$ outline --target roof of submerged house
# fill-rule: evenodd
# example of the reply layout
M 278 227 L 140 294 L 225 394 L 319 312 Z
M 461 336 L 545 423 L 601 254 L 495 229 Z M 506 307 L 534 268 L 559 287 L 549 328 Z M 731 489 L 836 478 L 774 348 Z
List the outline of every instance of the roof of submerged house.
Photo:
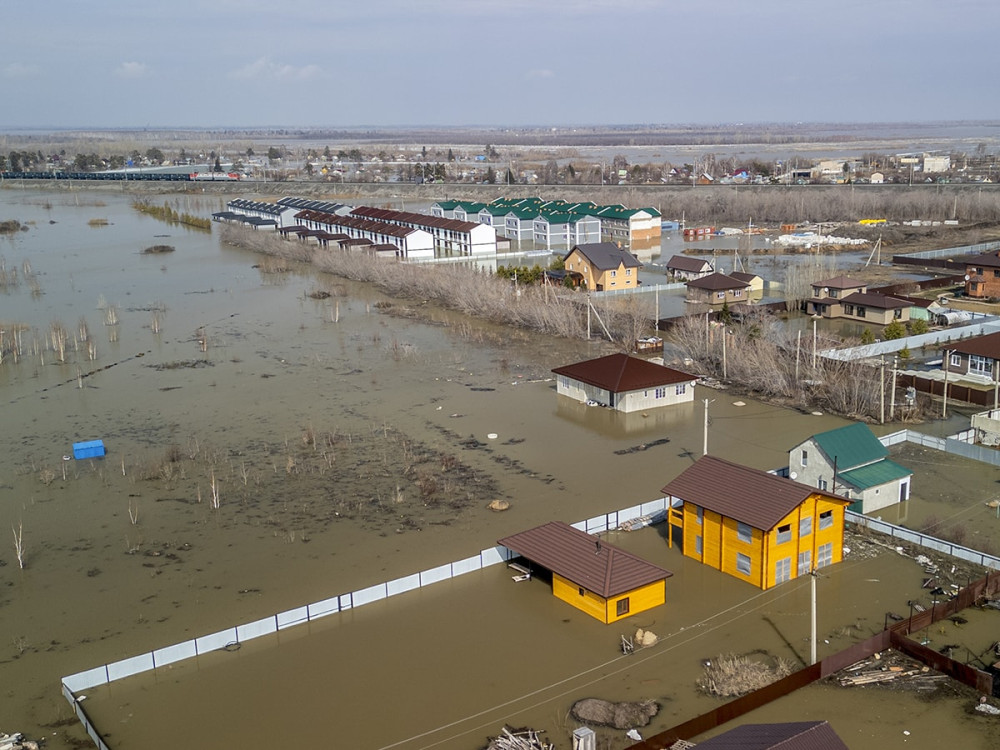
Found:
M 580 362 L 553 369 L 553 373 L 565 376 L 611 392 L 618 393 L 658 387 L 671 384 L 695 381 L 696 376 L 653 363 L 645 360 L 619 353 Z

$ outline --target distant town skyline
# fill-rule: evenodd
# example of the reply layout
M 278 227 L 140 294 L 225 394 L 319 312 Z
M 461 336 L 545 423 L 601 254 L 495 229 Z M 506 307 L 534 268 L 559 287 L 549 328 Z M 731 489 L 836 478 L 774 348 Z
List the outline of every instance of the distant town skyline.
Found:
M 313 126 L 504 125 L 725 122 L 880 122 L 1000 119 L 1000 100 L 992 57 L 1000 6 L 986 0 L 888 0 L 803 3 L 797 0 L 681 0 L 502 0 L 371 0 L 367 2 L 292 0 L 279 4 L 257 0 L 177 0 L 153 5 L 112 0 L 16 4 L 4 8 L 5 38 L 0 56 L 1 130 L 24 128 L 121 128 Z

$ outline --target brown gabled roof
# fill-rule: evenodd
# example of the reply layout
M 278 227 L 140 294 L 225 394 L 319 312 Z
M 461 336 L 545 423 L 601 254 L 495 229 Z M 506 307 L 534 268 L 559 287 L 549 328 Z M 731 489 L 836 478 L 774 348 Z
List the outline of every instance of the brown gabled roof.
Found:
M 845 276 L 839 276 L 811 283 L 811 287 L 825 287 L 839 290 L 868 286 L 867 282 Z
M 673 255 L 666 264 L 666 268 L 672 270 L 678 270 L 686 272 L 699 273 L 712 268 L 712 264 L 708 261 L 703 259 L 678 255 Z
M 501 539 L 497 542 L 533 562 L 605 598 L 612 597 L 668 577 L 674 574 L 626 551 L 602 541 L 596 537 L 562 522 L 551 522 Z
M 895 309 L 909 307 L 911 306 L 909 302 L 891 296 L 879 294 L 855 292 L 841 299 L 842 304 L 852 304 L 881 309 Z
M 739 465 L 710 455 L 702 457 L 663 488 L 664 493 L 764 531 L 770 531 L 783 518 L 813 494 L 821 494 L 828 498 L 848 503 L 846 499 L 767 472 Z
M 608 391 L 618 393 L 651 388 L 696 380 L 695 376 L 644 360 L 618 353 L 553 369 L 553 373 L 571 378 Z
M 752 283 L 756 279 L 761 278 L 759 275 L 751 273 L 737 272 L 733 272 L 729 275 L 738 281 L 742 281 L 748 284 Z
M 698 750 L 848 750 L 847 745 L 843 742 L 826 721 L 794 722 L 770 724 L 751 724 L 740 726 L 706 741 L 697 743 Z
M 641 263 L 634 255 L 611 242 L 601 242 L 599 243 L 585 243 L 574 246 L 564 258 L 568 258 L 574 251 L 578 252 L 592 265 L 598 269 L 604 271 L 618 268 L 622 266 L 626 268 L 641 268 Z
M 1000 253 L 988 253 L 967 258 L 962 261 L 968 267 L 988 267 L 993 268 L 1000 267 Z
M 712 291 L 720 291 L 732 289 L 744 289 L 749 287 L 749 283 L 739 280 L 728 275 L 715 272 L 704 277 L 686 282 L 686 286 L 702 289 L 706 289 Z
M 958 342 L 951 346 L 946 347 L 955 352 L 970 355 L 976 355 L 985 357 L 996 360 L 1000 358 L 1000 332 L 976 337 L 963 341 Z

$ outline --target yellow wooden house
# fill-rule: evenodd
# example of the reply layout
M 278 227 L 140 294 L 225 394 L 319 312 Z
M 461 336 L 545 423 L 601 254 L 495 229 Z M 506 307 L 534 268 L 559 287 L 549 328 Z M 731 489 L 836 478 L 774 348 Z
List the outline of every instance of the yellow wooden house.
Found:
M 631 253 L 610 242 L 576 244 L 564 258 L 565 270 L 570 273 L 580 274 L 587 289 L 591 291 L 601 291 L 634 288 L 639 285 L 638 272 L 641 267 L 639 260 Z
M 516 556 L 524 558 L 532 569 L 540 568 L 551 572 L 553 595 L 604 623 L 609 624 L 665 603 L 665 580 L 671 573 L 607 542 L 562 522 L 550 522 L 504 538 L 497 541 Z
M 848 499 L 767 472 L 749 468 L 712 456 L 704 456 L 663 488 L 670 501 L 670 538 L 675 526 L 682 530 L 682 547 L 684 555 L 759 587 L 763 590 L 842 560 L 845 511 Z

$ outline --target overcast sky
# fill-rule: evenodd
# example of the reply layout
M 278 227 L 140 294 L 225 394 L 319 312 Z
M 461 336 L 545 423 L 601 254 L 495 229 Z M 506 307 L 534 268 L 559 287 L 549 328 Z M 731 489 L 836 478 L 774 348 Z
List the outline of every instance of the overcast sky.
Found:
M 26 127 L 78 127 L 492 125 L 653 123 L 915 121 L 1000 118 L 998 62 L 1000 5 L 996 0 L 467 0 L 21 0 L 3 2 L 0 50 L 0 131 Z

